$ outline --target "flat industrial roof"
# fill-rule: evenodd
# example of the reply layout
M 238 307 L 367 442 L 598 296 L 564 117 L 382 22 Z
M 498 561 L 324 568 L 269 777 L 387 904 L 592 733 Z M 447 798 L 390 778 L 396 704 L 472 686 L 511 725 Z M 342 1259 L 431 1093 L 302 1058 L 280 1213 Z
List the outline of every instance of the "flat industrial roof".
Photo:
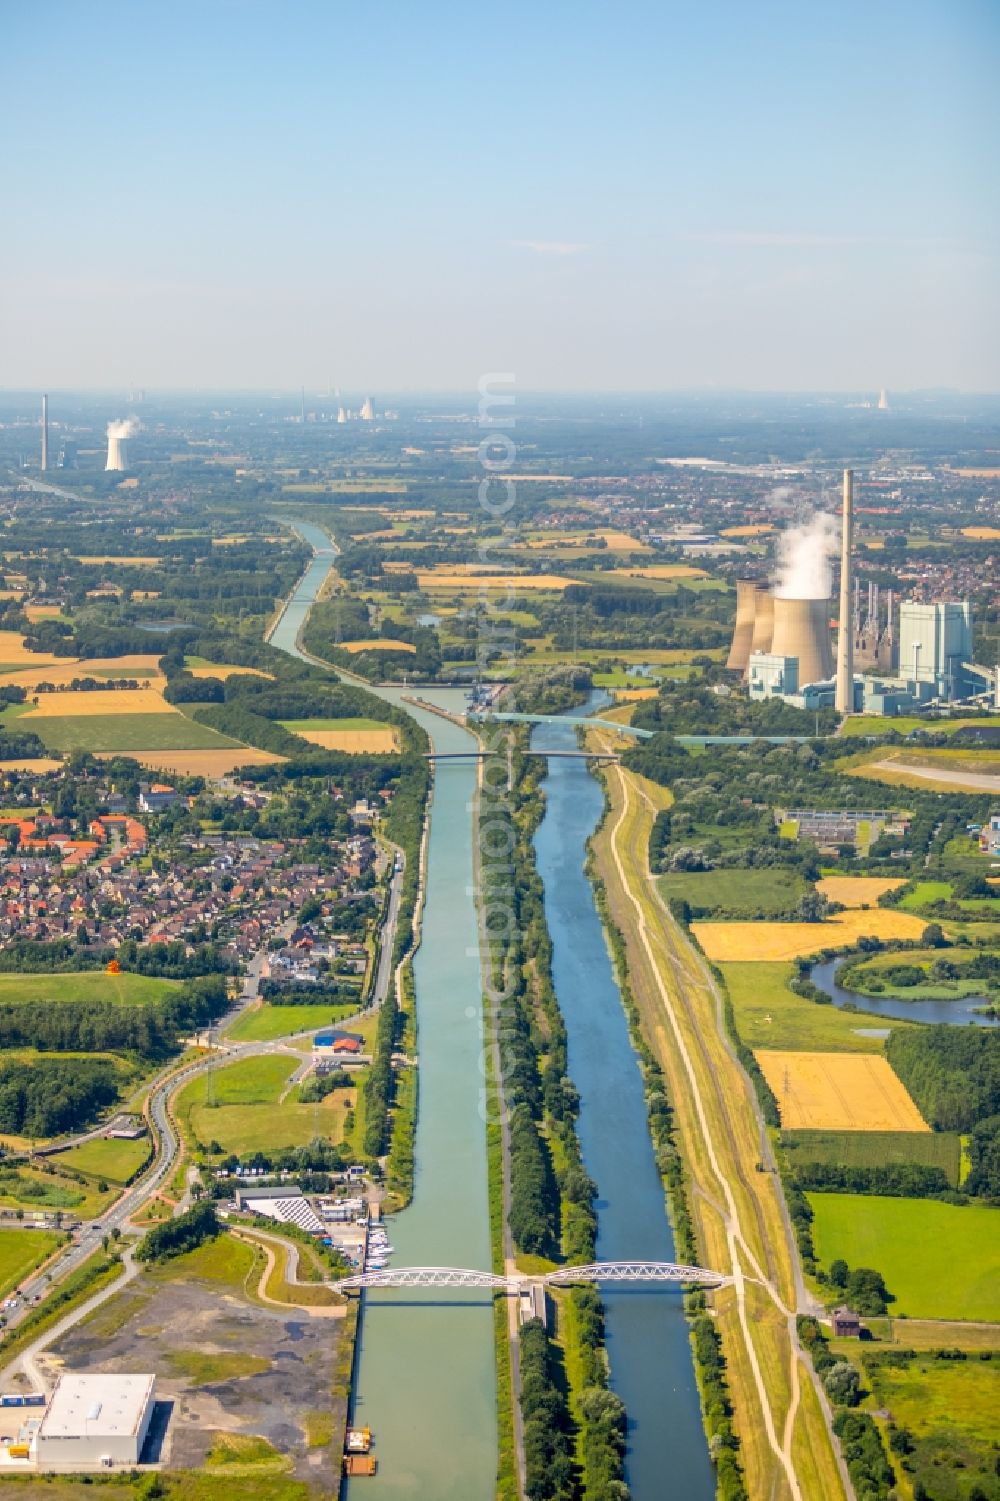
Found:
M 60 1376 L 38 1430 L 39 1438 L 60 1438 L 128 1436 L 137 1434 L 155 1388 L 155 1376 L 151 1374 L 67 1373 Z

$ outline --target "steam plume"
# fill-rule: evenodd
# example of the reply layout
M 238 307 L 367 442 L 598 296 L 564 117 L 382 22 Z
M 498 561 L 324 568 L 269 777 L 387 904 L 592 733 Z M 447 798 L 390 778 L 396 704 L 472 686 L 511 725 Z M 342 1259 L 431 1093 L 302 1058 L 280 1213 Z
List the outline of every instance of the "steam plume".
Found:
M 107 425 L 106 437 L 122 440 L 132 437 L 140 430 L 140 424 L 137 419 L 130 417 L 126 419 L 111 420 Z
M 832 593 L 832 560 L 838 552 L 838 534 L 836 518 L 825 512 L 817 512 L 804 521 L 781 534 L 777 544 L 775 593 L 777 597 L 803 599 L 827 599 Z

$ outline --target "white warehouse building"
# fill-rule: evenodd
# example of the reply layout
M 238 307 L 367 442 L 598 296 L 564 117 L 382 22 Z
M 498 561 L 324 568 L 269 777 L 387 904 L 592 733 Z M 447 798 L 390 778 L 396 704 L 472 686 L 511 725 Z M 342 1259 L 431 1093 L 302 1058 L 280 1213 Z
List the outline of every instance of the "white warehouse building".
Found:
M 106 1467 L 130 1467 L 138 1463 L 154 1412 L 155 1376 L 145 1374 L 65 1373 L 60 1376 L 31 1444 L 31 1458 L 39 1469 L 96 1469 Z

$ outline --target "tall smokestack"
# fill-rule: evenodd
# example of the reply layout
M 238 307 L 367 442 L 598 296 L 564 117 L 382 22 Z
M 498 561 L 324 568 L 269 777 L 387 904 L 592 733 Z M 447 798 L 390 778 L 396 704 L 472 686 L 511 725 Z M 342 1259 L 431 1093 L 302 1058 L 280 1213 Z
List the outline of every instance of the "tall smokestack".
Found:
M 845 469 L 843 475 L 842 546 L 836 692 L 834 705 L 839 713 L 848 714 L 853 711 L 853 632 L 851 628 L 851 565 L 853 541 L 853 470 Z
M 41 470 L 45 473 L 48 469 L 48 398 L 46 393 L 42 397 L 41 420 Z

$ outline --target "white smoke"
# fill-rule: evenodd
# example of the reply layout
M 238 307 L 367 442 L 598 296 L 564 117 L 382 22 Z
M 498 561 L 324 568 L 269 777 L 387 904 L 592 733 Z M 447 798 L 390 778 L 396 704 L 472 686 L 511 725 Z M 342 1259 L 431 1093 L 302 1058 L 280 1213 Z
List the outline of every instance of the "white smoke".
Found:
M 126 419 L 111 420 L 107 425 L 106 436 L 110 438 L 121 440 L 131 438 L 140 430 L 141 425 L 137 419 L 130 417 Z
M 777 597 L 803 599 L 826 599 L 832 595 L 832 560 L 839 553 L 838 520 L 827 512 L 815 512 L 804 521 L 782 533 L 778 538 L 776 552 L 776 575 L 774 592 Z
M 792 487 L 788 486 L 777 486 L 770 491 L 767 500 L 774 509 L 787 509 L 791 502 L 794 494 Z

